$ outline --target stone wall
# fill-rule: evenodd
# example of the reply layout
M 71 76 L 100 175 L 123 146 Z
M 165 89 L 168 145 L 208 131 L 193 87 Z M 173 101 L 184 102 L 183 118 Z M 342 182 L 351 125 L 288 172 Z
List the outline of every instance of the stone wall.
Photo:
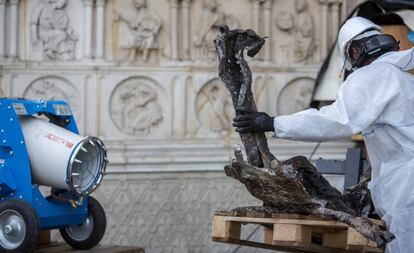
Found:
M 308 107 L 314 87 L 313 82 L 320 65 L 336 35 L 340 22 L 355 1 L 347 0 L 95 0 L 0 0 L 0 95 L 50 100 L 63 99 L 70 103 L 82 134 L 99 136 L 108 147 L 110 164 L 103 184 L 95 194 L 104 204 L 108 217 L 108 229 L 103 244 L 143 245 L 150 252 L 230 252 L 234 247 L 211 243 L 209 239 L 211 214 L 214 209 L 235 207 L 255 202 L 239 184 L 225 177 L 221 169 L 231 159 L 231 146 L 239 141 L 232 131 L 231 122 L 233 114 L 230 98 L 217 76 L 217 64 L 212 41 L 217 34 L 217 26 L 225 22 L 232 28 L 253 28 L 264 36 L 268 36 L 266 45 L 260 55 L 250 61 L 254 74 L 253 88 L 259 109 L 274 115 L 289 114 Z M 309 155 L 316 144 L 271 140 L 271 150 L 282 160 L 297 154 Z M 314 157 L 342 159 L 350 143 L 345 141 L 323 144 Z M 341 188 L 341 178 L 335 178 L 337 185 Z

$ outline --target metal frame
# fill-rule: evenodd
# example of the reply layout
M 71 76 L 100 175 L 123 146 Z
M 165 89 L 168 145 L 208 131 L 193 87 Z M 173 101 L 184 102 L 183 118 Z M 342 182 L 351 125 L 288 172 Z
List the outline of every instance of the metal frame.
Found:
M 10 199 L 19 199 L 33 206 L 39 218 L 42 230 L 58 228 L 76 224 L 81 224 L 87 216 L 88 212 L 88 196 L 83 197 L 83 201 L 79 201 L 81 197 L 76 197 L 79 205 L 73 206 L 68 202 L 58 201 L 50 197 L 45 198 L 41 193 L 38 186 L 32 184 L 31 172 L 29 159 L 22 130 L 20 126 L 19 115 L 33 115 L 41 113 L 52 115 L 65 120 L 66 124 L 65 128 L 77 134 L 79 133 L 73 116 L 67 103 L 63 101 L 32 101 L 24 99 L 14 98 L 10 99 L 1 97 L 0 102 L 0 201 L 4 201 Z M 62 110 L 62 108 L 67 108 L 67 110 Z
M 370 166 L 369 162 L 362 159 L 362 150 L 358 148 L 348 148 L 346 156 L 346 160 L 342 161 L 338 160 L 324 160 L 322 159 L 316 160 L 316 167 L 319 172 L 323 174 L 336 174 L 345 175 L 344 189 L 354 185 L 358 184 L 361 176 L 362 172 L 369 168 Z

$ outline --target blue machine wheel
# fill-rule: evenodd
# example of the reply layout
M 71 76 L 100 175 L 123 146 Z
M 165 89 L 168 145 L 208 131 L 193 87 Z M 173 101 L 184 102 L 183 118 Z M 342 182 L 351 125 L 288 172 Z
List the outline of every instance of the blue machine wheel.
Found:
M 68 227 L 60 228 L 59 230 L 63 238 L 71 247 L 82 250 L 86 250 L 90 249 L 98 244 L 104 236 L 106 228 L 106 218 L 105 213 L 103 208 L 97 200 L 92 197 L 89 197 L 88 208 L 88 216 L 82 224 L 69 226 Z
M 38 235 L 40 230 L 40 224 L 39 219 L 31 205 L 19 200 L 6 200 L 1 202 L 0 203 L 0 252 L 9 253 L 33 252 L 35 247 L 36 247 Z

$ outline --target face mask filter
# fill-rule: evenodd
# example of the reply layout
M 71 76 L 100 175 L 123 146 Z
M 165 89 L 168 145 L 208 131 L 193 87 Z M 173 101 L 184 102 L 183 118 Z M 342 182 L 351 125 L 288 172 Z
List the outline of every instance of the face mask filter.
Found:
M 351 65 L 352 69 L 356 69 L 361 67 L 365 64 L 368 59 L 373 58 L 380 56 L 385 53 L 386 53 L 395 48 L 397 48 L 400 42 L 395 40 L 394 36 L 383 34 L 379 34 L 381 35 L 376 35 L 369 38 L 364 42 L 362 44 L 359 48 L 358 53 L 357 51 L 356 57 L 351 57 L 352 44 L 358 41 L 351 42 L 349 48 L 346 50 L 347 54 L 346 58 L 349 65 L 344 67 L 348 69 Z

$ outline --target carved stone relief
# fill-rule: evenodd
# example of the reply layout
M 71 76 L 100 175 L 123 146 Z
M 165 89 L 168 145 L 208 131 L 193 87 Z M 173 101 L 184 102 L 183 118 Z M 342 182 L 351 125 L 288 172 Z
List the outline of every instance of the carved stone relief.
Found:
M 128 55 L 126 59 L 120 59 L 130 62 L 139 61 L 146 62 L 149 60 L 151 52 L 158 51 L 160 47 L 158 39 L 162 24 L 161 19 L 153 12 L 147 9 L 147 0 L 133 0 L 134 10 L 115 10 L 114 17 L 116 22 L 121 22 L 127 25 L 128 30 L 126 34 L 119 34 L 120 46 L 123 49 L 128 51 Z
M 74 86 L 68 81 L 58 77 L 45 77 L 36 80 L 29 85 L 23 93 L 23 97 L 25 98 L 37 100 L 43 100 L 47 101 L 52 100 L 64 100 L 70 105 L 72 112 L 76 115 L 78 111 L 78 105 L 77 92 Z
M 276 18 L 276 24 L 279 29 L 289 34 L 289 36 L 285 43 L 280 43 L 280 48 L 282 53 L 281 57 L 295 63 L 308 63 L 311 59 L 317 47 L 315 37 L 313 16 L 312 16 L 308 9 L 308 4 L 307 0 L 295 0 L 295 15 L 287 11 L 283 11 L 278 14 Z
M 314 79 L 308 78 L 299 78 L 294 80 L 287 84 L 281 92 L 278 99 L 277 106 L 277 111 L 279 115 L 285 115 L 294 113 L 309 108 L 311 100 L 314 87 Z
M 283 31 L 288 31 L 294 28 L 294 20 L 293 16 L 290 12 L 286 11 L 281 11 L 276 17 L 276 24 L 279 29 Z
M 40 0 L 38 4 L 32 11 L 31 16 L 30 23 L 31 41 L 34 51 L 41 52 L 45 59 L 54 60 L 73 60 L 75 57 L 75 47 L 78 40 L 78 34 L 73 29 L 70 24 L 70 20 L 65 10 L 64 9 L 67 3 L 67 0 Z
M 199 23 L 196 36 L 193 43 L 196 49 L 196 55 L 197 59 L 206 60 L 216 59 L 216 54 L 214 46 L 213 41 L 219 33 L 218 29 L 220 25 L 226 24 L 232 29 L 240 27 L 240 23 L 238 19 L 232 15 L 224 13 L 220 10 L 220 6 L 217 0 L 203 0 L 203 7 L 202 16 Z
M 158 127 L 164 118 L 163 113 L 163 109 L 161 105 L 161 101 L 154 82 L 144 78 L 131 78 L 119 84 L 114 91 L 111 97 L 110 104 L 110 112 L 113 122 L 118 129 L 128 134 L 140 136 L 148 135 L 152 129 Z
M 231 97 L 223 84 L 218 79 L 214 79 L 206 84 L 200 91 L 197 97 L 196 102 L 196 111 L 198 120 L 202 126 L 212 132 L 225 135 L 230 133 L 228 131 L 232 129 L 232 125 L 233 109 L 232 104 Z

